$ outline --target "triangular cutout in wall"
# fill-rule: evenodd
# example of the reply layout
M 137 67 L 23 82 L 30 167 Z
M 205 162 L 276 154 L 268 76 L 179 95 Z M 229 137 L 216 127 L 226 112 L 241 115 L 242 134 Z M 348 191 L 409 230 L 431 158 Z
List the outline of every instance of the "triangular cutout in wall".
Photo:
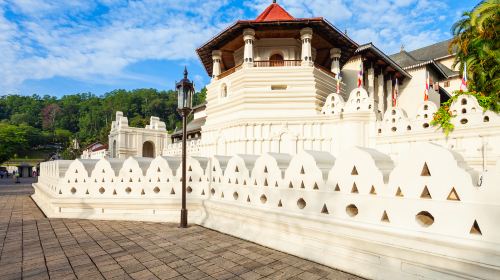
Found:
M 267 165 L 266 167 L 265 165 L 264 172 L 264 173 L 268 173 Z
M 318 184 L 315 182 L 314 185 L 313 190 L 319 190 Z
M 321 213 L 324 214 L 329 214 L 329 212 L 327 208 L 326 203 L 325 203 L 322 208 Z
M 400 187 L 398 187 L 396 194 L 396 196 L 400 197 L 404 197 L 403 193 L 402 192 Z
M 237 165 L 235 168 L 235 172 L 239 172 L 239 169 Z
M 301 184 L 301 188 L 305 188 L 304 182 L 302 180 Z
M 221 195 L 221 198 L 224 198 L 224 193 L 222 191 Z
M 421 176 L 431 176 L 431 174 L 429 170 L 428 166 L 426 162 L 424 162 L 424 165 L 422 169 Z
M 145 195 L 145 193 L 144 189 L 142 189 L 141 194 L 141 195 Z
M 358 189 L 355 182 L 354 181 L 353 186 L 351 192 L 352 193 L 359 193 Z
M 389 223 L 390 221 L 388 217 L 387 212 L 384 210 L 381 220 L 382 222 L 386 222 Z
M 247 197 L 247 202 L 250 202 L 251 201 L 249 195 Z
M 428 199 L 432 199 L 432 197 L 427 187 L 428 186 L 425 186 L 421 194 L 420 198 Z
M 279 200 L 278 207 L 282 207 L 282 202 L 283 201 Z
M 336 184 L 334 191 L 340 191 L 340 188 L 338 184 Z
M 268 182 L 266 177 L 265 179 L 264 184 L 264 186 L 268 186 Z
M 279 186 L 277 180 L 275 183 L 275 187 L 278 187 Z
M 358 172 L 356 166 L 353 166 L 353 168 L 351 174 L 352 175 L 356 176 L 357 174 L 358 176 Z
M 447 200 L 458 201 L 460 201 L 460 199 L 454 187 L 453 187 L 449 194 L 447 198 Z
M 170 193 L 171 195 L 175 195 L 175 193 L 174 188 L 172 188 Z
M 201 195 L 205 195 L 205 192 L 203 188 Z
M 188 168 L 188 171 L 192 171 L 192 167 L 190 165 Z
M 293 185 L 291 181 L 290 180 L 289 187 L 289 188 L 293 188 Z
M 116 190 L 113 190 L 113 195 L 117 195 L 117 194 Z
M 470 234 L 482 235 L 482 233 L 480 228 L 477 222 L 477 220 L 474 220 L 474 222 L 470 230 Z
M 370 194 L 375 195 L 377 194 L 375 189 L 373 185 L 371 187 Z
M 302 165 L 301 169 L 300 174 L 305 174 L 304 168 Z

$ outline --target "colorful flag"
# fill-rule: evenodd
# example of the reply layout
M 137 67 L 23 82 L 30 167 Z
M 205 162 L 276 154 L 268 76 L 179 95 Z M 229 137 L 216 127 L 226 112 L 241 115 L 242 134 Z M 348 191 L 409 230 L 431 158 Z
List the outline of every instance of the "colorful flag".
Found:
M 396 107 L 397 98 L 399 89 L 398 83 L 398 79 L 396 78 L 394 89 L 392 95 L 392 106 L 395 107 Z
M 363 81 L 363 62 L 360 63 L 360 68 L 358 74 L 358 87 L 359 89 L 362 85 Z
M 464 66 L 463 73 L 462 81 L 460 87 L 460 91 L 468 91 L 467 86 L 467 66 L 466 62 L 464 62 Z
M 342 78 L 341 74 L 339 73 L 338 72 L 337 80 L 337 84 L 336 93 L 339 94 L 340 94 L 340 85 Z
M 429 95 L 428 96 L 429 92 L 429 74 L 427 70 L 426 72 L 426 81 L 424 95 L 424 101 L 428 101 Z

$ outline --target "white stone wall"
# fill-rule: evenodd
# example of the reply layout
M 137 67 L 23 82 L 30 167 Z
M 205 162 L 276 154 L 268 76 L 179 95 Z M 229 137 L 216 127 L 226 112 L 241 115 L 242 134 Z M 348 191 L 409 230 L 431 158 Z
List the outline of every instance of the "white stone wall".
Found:
M 336 156 L 326 152 L 302 151 L 295 155 L 268 153 L 258 156 L 251 155 L 217 156 L 210 158 L 188 158 L 187 195 L 190 221 L 207 227 L 369 278 L 378 279 L 446 279 L 467 278 L 496 279 L 500 271 L 500 226 L 497 221 L 500 216 L 500 157 L 496 158 L 496 164 L 483 175 L 482 184 L 478 186 L 479 173 L 466 164 L 460 154 L 434 144 L 411 143 L 394 161 L 391 156 L 373 149 L 355 147 L 346 149 Z M 48 217 L 69 218 L 144 220 L 178 222 L 180 206 L 180 161 L 178 157 L 137 158 L 131 157 L 125 160 L 115 159 L 60 161 L 42 163 L 40 181 L 36 183 L 33 198 Z

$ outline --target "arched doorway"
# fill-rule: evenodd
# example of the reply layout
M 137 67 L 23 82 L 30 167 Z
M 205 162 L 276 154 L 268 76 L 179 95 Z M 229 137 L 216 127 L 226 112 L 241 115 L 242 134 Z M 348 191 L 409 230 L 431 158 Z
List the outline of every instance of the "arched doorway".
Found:
M 270 66 L 273 67 L 280 66 L 284 66 L 284 59 L 282 55 L 278 54 L 273 54 L 270 58 Z
M 155 156 L 155 149 L 154 145 L 151 141 L 147 141 L 143 143 L 142 154 L 143 158 L 144 157 L 154 158 Z

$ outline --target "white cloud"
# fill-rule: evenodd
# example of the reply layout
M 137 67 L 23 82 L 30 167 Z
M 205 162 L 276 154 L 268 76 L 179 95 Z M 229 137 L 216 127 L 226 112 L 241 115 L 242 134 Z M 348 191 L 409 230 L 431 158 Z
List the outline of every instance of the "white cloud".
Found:
M 270 0 L 243 0 L 243 6 L 239 7 L 229 0 L 146 0 L 138 1 L 116 0 L 0 0 L 0 93 L 15 91 L 26 79 L 44 79 L 58 76 L 69 77 L 82 81 L 108 80 L 113 81 L 120 78 L 148 79 L 148 77 L 131 77 L 123 71 L 127 66 L 147 59 L 196 60 L 197 56 L 194 50 L 233 21 L 243 18 L 250 10 L 255 16 L 270 4 Z M 409 49 L 423 46 L 449 37 L 447 26 L 431 32 L 434 22 L 440 18 L 442 9 L 446 8 L 445 0 L 338 0 L 279 0 L 280 4 L 296 17 L 312 17 L 323 16 L 342 30 L 347 29 L 351 37 L 361 44 L 371 41 L 388 53 L 398 51 L 402 43 Z M 450 15 L 458 14 L 448 8 Z

